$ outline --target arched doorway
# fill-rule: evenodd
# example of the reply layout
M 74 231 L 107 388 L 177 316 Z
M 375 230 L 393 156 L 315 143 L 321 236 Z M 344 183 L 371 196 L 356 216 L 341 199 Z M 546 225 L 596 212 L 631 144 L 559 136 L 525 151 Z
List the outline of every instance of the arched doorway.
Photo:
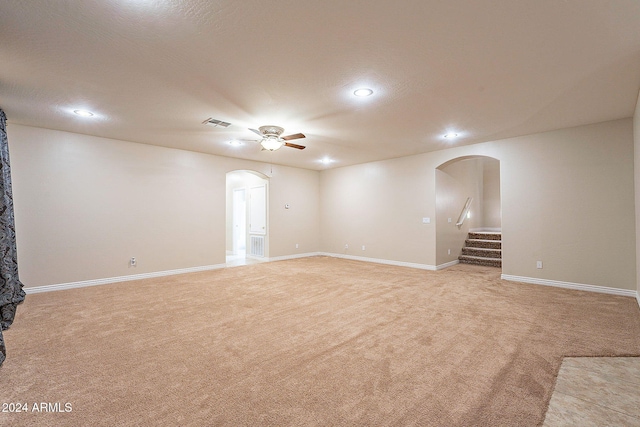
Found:
M 442 164 L 436 168 L 436 263 L 441 269 L 459 262 L 459 261 L 501 267 L 501 231 L 500 163 L 498 159 L 486 156 L 467 156 L 453 159 Z M 496 240 L 496 242 L 480 242 L 480 240 Z M 466 245 L 471 245 L 471 248 L 464 249 Z
M 247 170 L 229 171 L 226 176 L 226 261 L 227 265 L 243 265 L 267 260 L 269 249 L 268 204 L 268 178 L 261 173 Z

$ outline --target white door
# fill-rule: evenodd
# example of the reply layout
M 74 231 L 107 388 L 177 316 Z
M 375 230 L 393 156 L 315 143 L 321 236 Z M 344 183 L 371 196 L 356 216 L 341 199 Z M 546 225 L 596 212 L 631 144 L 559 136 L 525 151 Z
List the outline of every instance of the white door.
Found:
M 249 234 L 255 234 L 266 235 L 266 185 L 260 185 L 262 186 L 250 187 L 250 200 L 249 204 L 250 218 L 250 225 Z
M 244 188 L 233 190 L 233 251 L 235 255 L 246 252 L 246 193 Z

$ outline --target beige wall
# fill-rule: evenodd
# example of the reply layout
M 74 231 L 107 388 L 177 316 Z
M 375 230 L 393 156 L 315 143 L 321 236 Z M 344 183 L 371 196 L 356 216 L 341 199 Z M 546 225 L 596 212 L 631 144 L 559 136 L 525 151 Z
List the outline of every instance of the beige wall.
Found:
M 24 126 L 8 123 L 8 132 L 11 156 L 16 219 L 18 254 L 21 278 L 26 287 L 54 284 L 219 264 L 225 263 L 225 187 L 226 173 L 233 170 L 252 170 L 270 174 L 270 205 L 275 207 L 270 213 L 270 256 L 275 257 L 319 250 L 319 172 L 274 165 L 272 175 L 268 164 Z M 285 200 L 296 208 L 286 211 L 278 207 Z M 127 262 L 132 255 L 138 259 L 138 267 L 130 267 Z M 302 246 L 296 252 L 295 243 Z
M 343 245 L 348 242 L 351 248 L 374 238 L 376 244 L 365 255 L 357 250 L 347 250 L 350 254 L 436 266 L 435 217 L 435 168 L 455 158 L 476 155 L 488 156 L 500 160 L 503 249 L 503 274 L 625 289 L 636 289 L 635 262 L 635 224 L 632 119 L 620 120 L 450 149 L 408 157 L 325 171 L 321 173 L 321 204 L 322 250 L 329 252 L 344 253 Z M 432 224 L 422 224 L 421 217 L 432 217 Z M 544 269 L 536 269 L 537 260 L 543 261 Z
M 483 223 L 482 228 L 492 229 L 501 228 L 501 210 L 500 187 L 500 165 L 498 161 L 493 159 L 484 158 L 483 163 Z
M 436 265 L 441 265 L 458 259 L 470 228 L 478 228 L 482 222 L 482 160 L 474 158 L 455 161 L 436 168 Z M 471 218 L 466 219 L 459 228 L 456 224 L 469 196 L 473 199 L 470 206 Z
M 518 138 L 504 145 L 501 165 L 502 179 L 502 212 L 504 273 L 516 275 L 628 289 L 634 289 L 630 278 L 635 277 L 635 221 L 628 216 L 634 211 L 632 121 L 627 119 Z M 544 261 L 544 270 L 535 269 L 535 260 Z
M 270 257 L 278 257 L 320 251 L 436 266 L 436 168 L 449 160 L 467 156 L 488 156 L 500 160 L 504 274 L 637 290 L 635 232 L 633 119 L 625 119 L 377 162 L 320 172 L 277 166 L 271 171 L 267 164 L 23 126 L 8 123 L 14 187 L 18 251 L 21 278 L 27 287 L 219 264 L 225 261 L 225 173 L 234 170 L 253 170 L 269 175 Z M 127 266 L 131 255 L 140 261 L 137 267 Z M 536 260 L 544 261 L 544 270 L 535 269 Z M 422 224 L 422 217 L 431 217 L 431 224 Z
M 634 148 L 634 163 L 635 193 L 635 204 L 636 226 L 636 289 L 638 293 L 637 297 L 640 304 L 640 95 L 638 99 L 633 120 Z
M 446 219 L 451 217 L 453 225 L 457 222 L 468 197 L 473 198 L 470 207 L 471 217 L 464 220 L 464 225 L 471 229 L 483 227 L 484 222 L 483 215 L 483 172 L 484 162 L 482 157 L 473 157 L 460 160 L 455 160 L 437 168 L 437 170 L 444 172 L 456 181 L 460 187 L 462 193 L 460 198 L 455 203 Z M 437 189 L 437 197 L 439 192 Z
M 432 264 L 435 260 L 435 168 L 425 168 L 422 156 L 413 156 L 400 159 L 370 163 L 329 170 L 321 173 L 321 247 L 324 252 L 422 264 Z M 429 217 L 432 224 L 422 224 L 422 217 Z M 362 251 L 361 246 L 365 245 L 366 250 Z
M 289 168 L 273 165 L 273 175 L 269 178 L 269 245 L 269 258 L 317 252 L 320 250 L 320 185 L 319 172 L 293 168 Z M 285 204 L 289 204 L 289 209 L 285 209 Z
M 495 231 L 501 228 L 500 173 L 498 160 L 493 158 L 481 156 L 458 158 L 439 166 L 436 171 L 437 239 L 437 259 L 438 265 L 442 264 L 439 256 L 443 253 L 440 249 L 442 244 L 441 233 L 448 231 L 452 235 L 451 226 L 447 219 L 451 218 L 456 232 L 463 231 L 464 238 L 456 237 L 457 243 L 453 246 L 459 246 L 458 253 L 461 249 L 468 231 L 484 230 L 489 231 Z M 473 197 L 470 209 L 471 218 L 466 218 L 459 231 L 455 224 L 468 197 Z M 456 191 L 461 192 L 446 214 L 440 210 L 440 199 L 451 200 Z M 443 173 L 458 186 L 458 190 L 442 188 L 439 181 L 444 179 Z M 452 252 L 449 261 L 457 259 Z M 452 244 L 447 244 L 449 249 Z

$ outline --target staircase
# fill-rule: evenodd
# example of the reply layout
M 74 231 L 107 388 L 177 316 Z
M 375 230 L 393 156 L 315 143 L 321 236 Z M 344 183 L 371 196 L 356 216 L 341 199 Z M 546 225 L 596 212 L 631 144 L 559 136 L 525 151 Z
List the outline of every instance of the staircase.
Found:
M 462 252 L 458 259 L 462 263 L 496 267 L 501 267 L 501 232 L 470 232 L 465 242 L 465 247 L 462 248 Z

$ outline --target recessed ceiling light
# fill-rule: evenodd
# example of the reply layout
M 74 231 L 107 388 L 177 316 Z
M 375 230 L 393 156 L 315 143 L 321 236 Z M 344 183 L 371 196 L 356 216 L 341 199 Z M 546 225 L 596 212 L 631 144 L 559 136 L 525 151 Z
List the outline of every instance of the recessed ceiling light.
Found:
M 354 91 L 354 95 L 357 96 L 361 97 L 365 97 L 369 96 L 373 94 L 373 90 L 368 88 L 361 88 Z
M 232 141 L 228 141 L 228 144 L 232 146 L 240 146 L 244 144 L 240 141 L 236 140 L 230 140 Z
M 82 117 L 90 117 L 94 116 L 94 114 L 87 110 L 77 109 L 73 111 L 74 113 L 75 114 Z
M 454 139 L 458 137 L 459 135 L 458 133 L 454 132 L 450 132 L 443 135 L 444 138 L 449 139 Z
M 324 158 L 319 161 L 324 164 L 329 164 L 335 161 L 327 157 Z

